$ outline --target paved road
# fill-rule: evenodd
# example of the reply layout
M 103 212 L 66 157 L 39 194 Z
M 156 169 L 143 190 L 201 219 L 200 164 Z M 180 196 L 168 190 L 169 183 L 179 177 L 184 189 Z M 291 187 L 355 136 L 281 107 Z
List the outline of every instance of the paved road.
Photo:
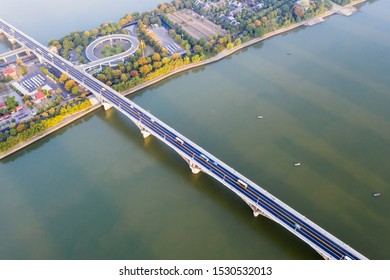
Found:
M 139 42 L 137 38 L 129 35 L 121 34 L 113 34 L 115 35 L 110 35 L 98 38 L 89 44 L 86 49 L 86 56 L 90 62 L 84 67 L 91 68 L 95 66 L 102 65 L 108 65 L 119 61 L 135 53 L 139 46 Z M 110 40 L 125 40 L 130 42 L 131 46 L 128 50 L 119 54 L 105 58 L 101 58 L 97 57 L 94 53 L 95 48 L 100 44 Z

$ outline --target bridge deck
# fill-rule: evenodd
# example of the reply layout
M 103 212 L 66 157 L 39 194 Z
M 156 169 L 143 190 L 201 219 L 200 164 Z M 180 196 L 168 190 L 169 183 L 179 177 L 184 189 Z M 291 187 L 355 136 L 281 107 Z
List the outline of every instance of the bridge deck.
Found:
M 208 174 L 223 184 L 243 199 L 253 210 L 256 215 L 261 214 L 273 220 L 304 241 L 326 259 L 367 259 L 363 255 L 341 241 L 269 193 L 265 190 L 206 151 L 142 108 L 91 76 L 79 70 L 59 56 L 52 53 L 45 47 L 12 26 L 0 19 L 0 28 L 9 36 L 13 37 L 25 46 L 35 52 L 39 56 L 87 88 L 103 101 L 113 106 L 132 120 L 141 130 L 144 136 L 151 134 L 169 146 L 178 153 L 187 161 L 194 173 L 202 171 Z
M 28 48 L 24 47 L 23 47 L 13 50 L 0 54 L 0 60 L 5 59 L 9 57 L 14 56 L 20 53 L 24 52 L 28 50 Z

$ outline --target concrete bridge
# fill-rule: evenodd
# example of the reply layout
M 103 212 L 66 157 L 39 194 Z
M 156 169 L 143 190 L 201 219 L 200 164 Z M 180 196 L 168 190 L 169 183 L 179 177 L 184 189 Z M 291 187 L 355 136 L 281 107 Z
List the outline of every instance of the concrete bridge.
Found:
M 0 60 L 5 60 L 3 61 L 7 63 L 7 58 L 11 57 L 16 56 L 17 59 L 19 59 L 19 55 L 23 53 L 26 53 L 29 57 L 31 54 L 29 48 L 23 47 L 17 49 L 9 51 L 5 53 L 0 54 Z
M 102 102 L 105 109 L 115 108 L 125 115 L 138 126 L 144 138 L 152 135 L 157 138 L 177 152 L 187 163 L 194 174 L 203 172 L 209 175 L 235 193 L 249 205 L 253 212 L 254 216 L 262 215 L 274 221 L 305 242 L 326 259 L 351 260 L 367 258 L 286 204 L 208 152 L 142 108 L 112 89 L 57 55 L 51 52 L 44 46 L 6 22 L 0 19 L 0 29 L 6 34 L 34 52 L 40 59 L 46 61 L 91 91 Z

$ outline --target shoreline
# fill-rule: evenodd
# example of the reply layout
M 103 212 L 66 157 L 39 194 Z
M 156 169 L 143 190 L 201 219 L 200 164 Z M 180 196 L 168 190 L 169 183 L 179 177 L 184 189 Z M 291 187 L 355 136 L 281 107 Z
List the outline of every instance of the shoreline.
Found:
M 175 69 L 170 72 L 155 78 L 140 85 L 138 85 L 128 90 L 121 93 L 123 96 L 127 96 L 157 83 L 165 79 L 185 71 L 210 64 L 221 60 L 243 49 L 277 35 L 283 34 L 299 27 L 310 26 L 323 22 L 325 18 L 335 14 L 340 14 L 334 8 L 333 9 L 313 18 L 270 32 L 261 37 L 253 39 L 234 47 L 230 50 L 226 49 L 211 58 L 195 63 L 188 64 Z M 90 113 L 102 107 L 101 103 L 95 103 L 91 101 L 92 106 L 84 110 L 69 116 L 65 117 L 64 121 L 35 136 L 24 142 L 15 146 L 8 150 L 0 154 L 0 160 L 1 160 L 16 152 L 53 133 L 71 123 L 80 119 Z M 356 0 L 347 5 L 346 5 L 341 8 L 347 9 L 354 8 L 354 6 L 367 2 L 369 0 Z

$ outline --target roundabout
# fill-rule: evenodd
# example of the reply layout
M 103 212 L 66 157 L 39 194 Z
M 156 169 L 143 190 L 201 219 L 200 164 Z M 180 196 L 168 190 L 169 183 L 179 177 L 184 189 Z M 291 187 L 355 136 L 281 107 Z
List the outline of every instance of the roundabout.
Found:
M 85 69 L 95 67 L 93 66 L 114 65 L 123 60 L 127 57 L 135 53 L 139 46 L 139 42 L 137 38 L 129 35 L 123 34 L 114 34 L 98 38 L 89 44 L 86 48 L 85 53 L 87 58 L 90 62 L 85 65 Z M 112 49 L 114 45 L 119 45 L 123 47 L 124 51 L 107 57 L 103 57 L 101 51 L 106 49 L 109 44 Z

